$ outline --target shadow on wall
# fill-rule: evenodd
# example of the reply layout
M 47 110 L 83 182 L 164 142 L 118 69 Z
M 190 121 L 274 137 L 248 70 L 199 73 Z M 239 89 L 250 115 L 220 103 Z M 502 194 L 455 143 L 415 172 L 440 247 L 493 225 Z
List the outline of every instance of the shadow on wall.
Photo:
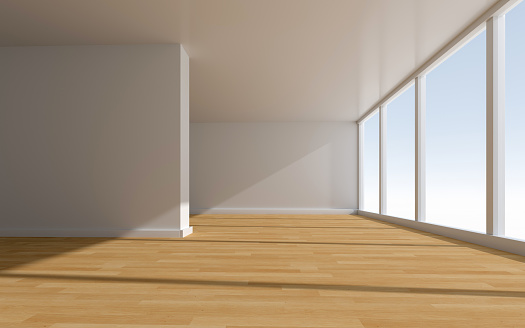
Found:
M 180 102 L 174 88 L 179 85 L 178 70 L 173 62 L 179 48 L 168 46 L 80 46 L 76 47 L 34 47 L 4 48 L 0 53 L 3 63 L 0 79 L 0 155 L 0 231 L 43 231 L 46 236 L 45 230 L 104 231 L 147 229 L 177 229 L 180 161 L 178 151 L 180 136 L 178 125 L 180 115 L 175 105 Z
M 95 106 L 86 109 L 90 115 L 68 110 L 75 104 L 64 104 L 60 107 L 49 104 L 45 109 L 23 112 L 11 113 L 7 119 L 2 115 L 2 127 L 0 149 L 3 159 L 0 165 L 0 203 L 2 219 L 0 229 L 46 229 L 105 230 L 132 229 L 144 227 L 151 229 L 173 227 L 178 214 L 174 209 L 179 191 L 179 182 L 176 170 L 179 166 L 179 159 L 174 149 L 176 134 L 168 132 L 172 129 L 166 120 L 153 119 L 143 107 L 129 107 L 123 104 L 126 109 L 119 112 L 117 108 L 109 112 Z M 164 113 L 164 117 L 169 117 L 170 113 Z
M 202 212 L 206 209 L 221 208 L 301 208 L 342 209 L 357 208 L 357 129 L 354 123 L 333 123 L 195 123 L 191 125 L 190 149 L 191 207 L 194 213 Z

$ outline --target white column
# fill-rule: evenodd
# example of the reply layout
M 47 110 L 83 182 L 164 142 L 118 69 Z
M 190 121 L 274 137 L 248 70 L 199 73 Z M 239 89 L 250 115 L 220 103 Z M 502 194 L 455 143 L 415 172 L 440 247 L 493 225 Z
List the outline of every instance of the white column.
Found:
M 364 155 L 364 131 L 365 129 L 364 122 L 358 124 L 358 182 L 359 186 L 358 195 L 358 209 L 363 211 L 364 207 L 364 169 L 363 165 Z
M 181 44 L 180 49 L 180 106 L 180 163 L 180 189 L 179 200 L 180 204 L 179 219 L 179 237 L 184 237 L 192 233 L 193 229 L 189 224 L 189 57 Z
M 426 76 L 416 77 L 415 84 L 415 136 L 415 217 L 416 221 L 423 222 L 426 220 L 426 153 L 425 149 L 426 143 L 426 135 L 425 131 L 426 119 Z
M 386 143 L 387 121 L 387 105 L 382 105 L 379 110 L 379 140 L 380 144 L 379 165 L 379 210 L 380 214 L 386 214 L 387 210 L 387 183 L 386 178 L 387 162 L 386 155 L 387 147 Z
M 505 145 L 504 134 L 504 119 L 505 77 L 504 73 L 505 67 L 505 15 L 490 18 L 487 22 L 487 54 L 486 59 L 487 63 L 486 80 L 487 78 L 486 129 L 487 139 L 486 148 L 486 212 L 487 234 L 492 235 L 501 236 L 505 234 L 505 156 L 504 149 Z

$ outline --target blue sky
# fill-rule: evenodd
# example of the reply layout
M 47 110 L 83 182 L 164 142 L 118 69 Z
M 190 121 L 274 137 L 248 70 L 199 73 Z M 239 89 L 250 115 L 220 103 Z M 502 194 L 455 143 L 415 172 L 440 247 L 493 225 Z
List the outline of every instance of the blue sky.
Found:
M 486 231 L 485 215 L 486 197 L 485 189 L 486 131 L 486 32 L 482 32 L 444 62 L 427 75 L 427 146 L 427 221 L 453 227 L 482 232 Z
M 506 236 L 525 240 L 525 218 L 521 205 L 525 199 L 525 79 L 525 3 L 523 2 L 506 15 L 506 100 L 505 112 L 506 128 L 505 136 L 506 140 Z
M 474 231 L 485 232 L 485 210 L 486 102 L 486 32 L 483 31 L 427 75 L 427 221 L 433 223 Z M 519 210 L 519 205 L 525 196 L 525 11 L 523 2 L 506 15 L 506 216 L 507 236 L 525 240 L 525 221 Z M 412 86 L 387 105 L 387 199 L 387 214 L 410 219 L 414 219 L 414 87 Z M 364 176 L 365 180 L 365 210 L 378 212 L 378 180 L 379 125 L 378 114 L 365 122 Z
M 393 216 L 410 219 L 414 219 L 415 215 L 415 178 L 414 174 L 415 166 L 415 88 L 413 84 L 409 88 L 387 105 L 387 144 L 388 146 L 386 158 L 387 162 L 387 214 Z

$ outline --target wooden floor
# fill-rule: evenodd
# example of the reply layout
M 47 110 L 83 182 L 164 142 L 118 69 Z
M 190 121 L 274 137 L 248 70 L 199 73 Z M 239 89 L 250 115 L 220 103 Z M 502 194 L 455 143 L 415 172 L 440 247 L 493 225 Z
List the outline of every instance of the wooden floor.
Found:
M 42 238 L 0 238 L 0 327 L 95 328 L 136 327 L 238 327 L 418 327 L 525 327 L 525 257 L 490 249 L 357 216 L 331 215 L 286 215 L 248 216 L 202 215 L 193 217 L 194 234 L 183 240 L 160 239 Z

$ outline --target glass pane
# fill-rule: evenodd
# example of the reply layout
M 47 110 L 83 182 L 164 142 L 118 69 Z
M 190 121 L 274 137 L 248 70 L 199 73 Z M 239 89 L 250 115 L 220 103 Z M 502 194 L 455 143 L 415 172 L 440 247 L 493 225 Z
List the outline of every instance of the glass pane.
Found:
M 525 198 L 525 130 L 524 126 L 525 118 L 525 3 L 521 3 L 506 15 L 506 91 L 505 119 L 506 159 L 506 189 L 505 224 L 506 236 L 525 240 L 525 216 L 521 207 L 522 203 Z
M 482 32 L 428 75 L 427 80 L 427 146 L 427 222 L 473 231 L 486 232 L 486 194 L 485 190 L 486 142 L 486 33 Z
M 364 122 L 364 138 L 363 161 L 363 175 L 364 201 L 363 205 L 365 211 L 379 213 L 379 114 L 377 113 Z
M 415 113 L 415 87 L 412 86 L 387 105 L 386 146 L 387 153 L 386 158 L 386 171 L 387 210 L 386 214 L 392 216 L 410 219 L 414 219 L 415 213 Z

